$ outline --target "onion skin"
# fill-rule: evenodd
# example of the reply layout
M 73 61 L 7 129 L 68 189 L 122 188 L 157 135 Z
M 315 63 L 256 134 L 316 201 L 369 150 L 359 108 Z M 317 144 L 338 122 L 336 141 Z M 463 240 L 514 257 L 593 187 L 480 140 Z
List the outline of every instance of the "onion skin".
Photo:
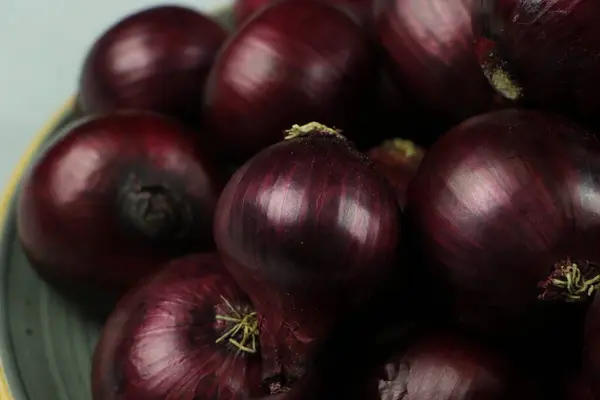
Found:
M 429 150 L 408 189 L 406 213 L 422 262 L 430 278 L 439 285 L 451 314 L 456 321 L 490 335 L 507 337 L 531 332 L 537 341 L 558 334 L 567 334 L 579 325 L 566 320 L 567 316 L 577 314 L 577 300 L 568 303 L 555 292 L 557 301 L 550 301 L 551 291 L 544 288 L 557 263 L 567 260 L 600 260 L 600 248 L 597 242 L 600 232 L 600 197 L 595 196 L 600 190 L 596 177 L 600 171 L 600 144 L 594 136 L 578 126 L 561 118 L 531 111 L 507 110 L 472 118 L 447 133 Z M 582 305 L 588 300 L 585 294 L 579 300 Z M 542 294 L 548 301 L 540 300 Z
M 377 5 L 376 25 L 377 35 L 387 57 L 387 62 L 392 78 L 424 107 L 430 110 L 432 114 L 457 122 L 474 115 L 502 106 L 504 102 L 499 95 L 494 92 L 482 71 L 476 55 L 474 43 L 472 12 L 474 0 L 380 0 Z
M 209 71 L 219 50 L 227 35 L 222 27 L 205 15 L 188 8 L 177 6 L 159 6 L 135 13 L 120 21 L 105 32 L 95 43 L 87 55 L 81 73 L 79 87 L 79 107 L 85 114 L 103 114 L 122 109 L 134 109 L 152 111 L 187 120 L 197 116 Z
M 259 315 L 264 316 L 264 325 L 260 328 L 264 373 L 282 370 L 290 375 L 301 375 L 306 361 L 329 333 L 334 324 L 370 298 L 375 290 L 397 266 L 397 254 L 400 238 L 399 211 L 393 191 L 366 156 L 357 152 L 343 136 L 316 129 L 309 134 L 287 139 L 260 152 L 235 173 L 220 197 L 215 218 L 215 241 L 226 266 L 252 300 Z
M 89 117 L 70 125 L 36 163 L 24 179 L 17 206 L 18 235 L 29 259 L 41 276 L 68 292 L 86 295 L 94 293 L 103 298 L 119 296 L 141 278 L 172 257 L 192 252 L 214 249 L 211 232 L 215 206 L 222 187 L 218 171 L 214 170 L 210 159 L 192 134 L 178 124 L 160 115 L 141 112 L 123 112 L 99 117 Z
M 284 130 L 295 124 L 304 124 L 315 120 L 340 129 L 350 128 L 360 118 L 362 107 L 370 98 L 367 94 L 372 88 L 376 78 L 375 60 L 371 41 L 361 25 L 340 9 L 327 2 L 319 0 L 294 0 L 275 3 L 244 24 L 225 46 L 219 56 L 209 78 L 205 100 L 204 120 L 209 132 L 223 155 L 243 162 L 260 150 L 279 141 Z
M 379 146 L 371 149 L 367 154 L 386 178 L 392 185 L 396 192 L 399 204 L 403 207 L 406 201 L 406 191 L 410 181 L 416 173 L 421 162 L 425 154 L 425 150 L 419 146 L 409 141 L 400 139 L 386 141 Z
M 236 26 L 240 27 L 245 22 L 266 7 L 275 2 L 272 0 L 236 0 L 233 7 Z M 370 15 L 372 12 L 372 0 L 329 0 L 334 3 L 338 4 L 346 8 L 350 11 L 360 16 Z
M 512 365 L 496 353 L 453 334 L 434 334 L 420 339 L 410 345 L 406 351 L 392 357 L 382 367 L 378 368 L 375 381 L 368 396 L 362 398 L 370 400 L 383 400 L 394 399 L 417 400 L 433 399 L 438 400 L 490 400 L 521 399 L 526 400 L 538 398 L 534 393 L 533 386 L 527 387 Z
M 478 32 L 478 38 L 483 41 L 492 40 L 493 44 L 487 56 L 482 58 L 482 65 L 489 75 L 502 70 L 510 78 L 518 94 L 517 100 L 523 105 L 575 115 L 586 120 L 590 119 L 598 125 L 597 111 L 600 106 L 600 77 L 597 72 L 600 67 L 600 60 L 597 56 L 600 52 L 600 27 L 598 23 L 600 16 L 600 4 L 592 0 L 501 0 L 480 2 L 486 9 L 479 12 L 487 18 L 482 26 L 487 30 Z
M 228 313 L 228 307 L 224 299 L 237 308 L 251 309 L 251 305 L 243 293 L 224 269 L 218 256 L 214 254 L 196 254 L 173 261 L 122 299 L 107 321 L 94 354 L 92 372 L 92 391 L 94 400 L 160 400 L 167 399 L 190 400 L 200 399 L 247 400 L 251 391 L 256 391 L 260 382 L 260 355 L 241 352 L 227 342 L 215 343 L 227 328 L 224 322 L 217 319 L 216 315 Z

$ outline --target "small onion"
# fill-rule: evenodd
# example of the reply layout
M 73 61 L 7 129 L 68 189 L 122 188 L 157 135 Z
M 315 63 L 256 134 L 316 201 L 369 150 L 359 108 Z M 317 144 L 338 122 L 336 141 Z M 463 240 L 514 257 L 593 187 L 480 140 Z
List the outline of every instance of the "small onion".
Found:
M 429 150 L 408 189 L 406 215 L 413 230 L 411 235 L 422 259 L 419 264 L 427 271 L 432 283 L 439 283 L 445 304 L 456 321 L 490 335 L 506 337 L 525 334 L 534 336 L 536 342 L 561 334 L 568 335 L 581 326 L 581 319 L 576 323 L 579 307 L 587 302 L 598 273 L 591 265 L 600 261 L 600 217 L 600 184 L 597 177 L 600 173 L 600 142 L 590 133 L 563 118 L 530 111 L 507 110 L 472 118 L 447 133 Z M 553 346 L 553 353 L 563 349 L 577 354 L 576 342 L 571 347 Z
M 400 233 L 399 212 L 393 190 L 365 156 L 354 149 L 351 143 L 336 131 L 315 122 L 302 126 L 293 126 L 285 140 L 260 152 L 237 171 L 227 185 L 218 203 L 215 220 L 215 241 L 226 266 L 249 296 L 264 321 L 261 331 L 262 356 L 266 374 L 284 374 L 283 385 L 286 378 L 302 375 L 306 362 L 329 334 L 334 324 L 366 302 L 396 266 Z
M 371 43 L 362 27 L 343 11 L 327 2 L 318 0 L 294 0 L 275 3 L 250 20 L 230 39 L 221 52 L 210 75 L 206 95 L 205 121 L 209 132 L 223 154 L 244 161 L 263 148 L 279 141 L 282 131 L 297 123 L 306 123 L 316 120 L 341 129 L 351 128 L 360 117 L 362 106 L 371 98 L 367 95 L 376 79 Z
M 210 18 L 191 9 L 178 6 L 159 6 L 135 13 L 120 21 L 105 32 L 95 43 L 87 55 L 82 69 L 78 99 L 79 107 L 85 114 L 97 114 L 106 113 L 119 109 L 138 109 L 158 112 L 188 120 L 198 114 L 207 77 L 217 52 L 226 38 L 226 31 Z
M 571 113 L 585 119 L 590 119 L 598 125 L 597 111 L 600 106 L 600 56 L 600 24 L 600 3 L 593 0 L 484 0 L 476 3 L 483 19 L 476 37 L 482 42 L 488 42 L 488 52 L 482 55 L 481 63 L 488 77 L 500 93 L 507 94 L 526 106 L 537 107 L 563 113 Z
M 68 127 L 35 164 L 23 182 L 17 206 L 18 235 L 32 264 L 43 277 L 66 290 L 84 294 L 96 293 L 104 297 L 121 294 L 142 277 L 172 257 L 195 251 L 201 251 L 215 248 L 211 233 L 214 209 L 223 184 L 211 161 L 192 133 L 162 116 L 141 112 L 123 112 L 104 116 L 85 118 Z
M 420 104 L 441 117 L 458 121 L 502 105 L 501 96 L 496 94 L 487 81 L 479 65 L 474 44 L 472 12 L 473 0 L 380 0 L 377 9 L 376 21 L 378 37 L 387 57 L 389 70 L 393 79 L 410 93 Z
M 156 274 L 150 277 L 120 301 L 104 327 L 93 357 L 92 390 L 94 400 L 158 400 L 171 399 L 184 400 L 207 399 L 230 400 L 247 400 L 250 394 L 257 393 L 260 385 L 260 358 L 257 337 L 258 322 L 250 302 L 224 269 L 218 256 L 214 254 L 196 254 L 173 261 Z

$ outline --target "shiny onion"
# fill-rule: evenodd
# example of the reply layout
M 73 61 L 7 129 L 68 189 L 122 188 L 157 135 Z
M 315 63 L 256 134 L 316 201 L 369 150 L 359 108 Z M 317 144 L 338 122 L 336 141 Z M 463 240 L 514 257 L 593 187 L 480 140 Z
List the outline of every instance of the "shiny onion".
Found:
M 79 107 L 85 114 L 101 114 L 120 109 L 137 109 L 153 111 L 188 120 L 198 114 L 207 77 L 217 52 L 226 38 L 226 32 L 222 27 L 205 15 L 184 7 L 170 5 L 150 8 L 131 15 L 118 22 L 101 35 L 86 56 L 81 74 L 78 99 Z
M 378 37 L 386 55 L 390 72 L 393 79 L 410 93 L 421 105 L 440 117 L 458 121 L 499 106 L 504 102 L 494 91 L 486 79 L 477 60 L 472 27 L 474 23 L 472 19 L 473 0 L 380 0 L 377 6 L 376 24 Z
M 118 304 L 105 325 L 93 357 L 92 388 L 93 400 L 158 400 L 171 399 L 184 400 L 207 399 L 230 400 L 247 400 L 250 394 L 258 394 L 260 381 L 260 354 L 257 336 L 258 320 L 250 302 L 224 269 L 218 256 L 214 254 L 195 254 L 171 262 L 132 291 Z
M 215 144 L 224 156 L 244 161 L 263 148 L 279 141 L 283 131 L 296 123 L 301 124 L 316 120 L 341 129 L 351 128 L 361 115 L 362 107 L 370 99 L 367 95 L 376 79 L 371 44 L 367 34 L 360 25 L 344 12 L 328 2 L 319 0 L 294 0 L 275 3 L 243 25 L 224 47 L 217 60 L 208 81 L 204 118 Z
M 85 118 L 68 127 L 38 160 L 23 181 L 17 207 L 18 234 L 27 255 L 35 268 L 44 278 L 66 290 L 85 295 L 95 293 L 103 297 L 118 296 L 144 276 L 172 257 L 195 251 L 215 248 L 211 233 L 214 210 L 222 184 L 205 149 L 198 144 L 194 134 L 162 116 L 141 112 L 123 112 L 104 116 Z
M 462 324 L 496 336 L 534 335 L 535 341 L 578 330 L 582 320 L 572 322 L 579 311 L 577 304 L 585 304 L 597 285 L 599 272 L 593 265 L 600 261 L 598 238 L 600 234 L 600 185 L 597 177 L 600 173 L 600 143 L 593 135 L 574 124 L 559 117 L 530 111 L 508 110 L 472 118 L 447 133 L 429 150 L 408 189 L 406 213 L 413 229 L 412 234 L 429 277 L 438 284 L 452 316 Z M 566 349 L 577 354 L 576 342 Z M 555 346 L 552 358 L 562 347 Z
M 600 3 L 593 0 L 480 0 L 476 11 L 482 18 L 477 35 L 478 39 L 488 51 L 481 55 L 481 64 L 485 72 L 498 91 L 527 106 L 573 114 L 598 124 L 597 110 L 600 106 L 600 59 L 598 55 L 600 51 Z
M 287 379 L 301 376 L 306 363 L 328 335 L 335 323 L 367 301 L 396 266 L 400 233 L 399 212 L 393 190 L 365 156 L 354 149 L 351 143 L 338 132 L 316 122 L 289 129 L 287 139 L 260 152 L 236 172 L 225 188 L 217 207 L 214 233 L 217 246 L 226 266 L 252 300 L 258 313 L 264 320 L 261 330 L 262 357 L 266 376 L 279 374 L 280 383 L 287 384 Z
M 367 154 L 381 172 L 388 180 L 392 185 L 396 192 L 399 204 L 403 207 L 406 199 L 406 192 L 409 183 L 416 173 L 425 153 L 424 149 L 410 141 L 402 139 L 392 139 L 384 142 L 380 145 L 369 150 Z

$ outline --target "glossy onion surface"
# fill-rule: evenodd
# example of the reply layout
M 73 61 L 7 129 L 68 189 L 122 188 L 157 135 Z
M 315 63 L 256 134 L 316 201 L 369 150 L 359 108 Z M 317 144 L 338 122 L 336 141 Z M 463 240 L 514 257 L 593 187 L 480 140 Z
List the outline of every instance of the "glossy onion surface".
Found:
M 448 305 L 456 320 L 491 334 L 528 333 L 536 327 L 543 330 L 541 338 L 575 328 L 560 318 L 556 312 L 565 303 L 586 303 L 586 290 L 575 294 L 594 273 L 586 264 L 600 260 L 600 182 L 600 143 L 589 133 L 564 119 L 530 111 L 507 110 L 472 118 L 444 135 L 428 152 L 408 189 L 407 215 L 414 229 L 413 235 L 432 279 L 441 283 L 445 295 L 444 304 Z M 553 275 L 564 264 L 577 267 L 581 279 L 567 290 L 559 290 L 547 285 L 549 277 L 564 280 L 566 276 Z
M 268 352 L 279 346 L 279 356 L 287 368 L 294 369 L 328 333 L 334 323 L 372 295 L 373 291 L 389 273 L 395 261 L 399 240 L 399 213 L 393 190 L 365 156 L 357 152 L 348 141 L 337 133 L 325 133 L 317 128 L 309 129 L 307 134 L 287 139 L 262 151 L 250 160 L 232 177 L 219 200 L 215 222 L 215 239 L 227 267 L 251 298 L 259 314 L 263 314 L 265 327 L 260 331 L 267 368 L 273 368 Z
M 600 3 L 593 0 L 486 0 L 478 3 L 482 16 L 487 19 L 482 22 L 483 30 L 479 31 L 480 39 L 493 41 L 488 52 L 481 62 L 490 77 L 504 76 L 509 79 L 497 80 L 501 87 L 510 84 L 519 101 L 530 106 L 575 114 L 598 123 L 597 111 L 600 106 L 600 76 L 597 72 L 600 68 L 600 23 Z
M 474 45 L 472 12 L 474 0 L 380 0 L 376 17 L 378 37 L 388 59 L 391 74 L 394 79 L 425 107 L 440 116 L 458 121 L 485 111 L 497 106 L 496 101 L 499 96 L 495 94 L 482 72 L 476 56 Z
M 226 38 L 226 31 L 210 18 L 194 10 L 177 6 L 159 6 L 136 13 L 120 21 L 105 32 L 95 43 L 86 57 L 80 78 L 79 107 L 85 114 L 101 114 L 120 109 L 137 109 L 148 110 L 187 119 L 197 115 L 201 105 L 203 92 L 208 74 L 217 52 Z
M 320 0 L 295 0 L 275 3 L 244 25 L 228 42 L 219 56 L 209 78 L 206 99 L 205 120 L 210 133 L 223 154 L 245 161 L 261 149 L 279 141 L 284 130 L 295 124 L 303 124 L 314 120 L 342 129 L 353 126 L 375 78 L 371 48 L 368 36 L 357 22 L 335 6 Z
M 222 266 L 218 256 L 213 254 L 197 254 L 173 261 L 126 296 L 107 320 L 93 357 L 92 388 L 94 400 L 163 400 L 167 399 L 188 400 L 206 399 L 231 400 L 247 400 L 250 393 L 258 387 L 260 376 L 260 366 L 258 353 L 245 352 L 230 343 L 227 339 L 241 340 L 240 335 L 225 336 L 233 323 L 218 318 L 225 316 L 235 318 L 252 313 L 251 304 Z M 227 340 L 220 341 L 224 336 Z
M 204 150 L 198 144 L 193 133 L 161 116 L 139 112 L 128 112 L 100 117 L 86 118 L 68 127 L 35 164 L 23 181 L 17 212 L 18 235 L 31 262 L 41 275 L 56 284 L 84 293 L 120 294 L 144 275 L 173 256 L 213 248 L 212 225 L 215 205 L 222 186 Z

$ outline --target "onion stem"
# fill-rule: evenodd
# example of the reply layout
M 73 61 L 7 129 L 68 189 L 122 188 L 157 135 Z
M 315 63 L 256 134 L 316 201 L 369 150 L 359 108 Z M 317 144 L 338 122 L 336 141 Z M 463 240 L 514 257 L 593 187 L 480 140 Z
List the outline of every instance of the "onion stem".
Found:
M 220 315 L 216 315 L 215 319 L 228 322 L 233 325 L 214 342 L 217 343 L 221 343 L 226 340 L 240 351 L 253 354 L 257 353 L 257 337 L 259 333 L 258 326 L 258 321 L 256 312 L 251 312 L 243 316 L 238 312 L 228 300 L 223 297 L 221 297 L 234 316 Z
M 301 126 L 296 124 L 289 129 L 285 131 L 285 140 L 289 140 L 301 137 L 313 135 L 326 135 L 341 136 L 341 131 L 334 128 L 330 128 L 320 123 L 316 122 L 311 122 Z
M 585 301 L 591 297 L 600 287 L 600 271 L 598 266 L 587 261 L 577 262 L 572 262 L 568 259 L 556 264 L 555 268 L 551 275 L 539 285 L 545 290 L 538 298 L 542 300 L 561 300 L 570 303 L 575 303 Z

